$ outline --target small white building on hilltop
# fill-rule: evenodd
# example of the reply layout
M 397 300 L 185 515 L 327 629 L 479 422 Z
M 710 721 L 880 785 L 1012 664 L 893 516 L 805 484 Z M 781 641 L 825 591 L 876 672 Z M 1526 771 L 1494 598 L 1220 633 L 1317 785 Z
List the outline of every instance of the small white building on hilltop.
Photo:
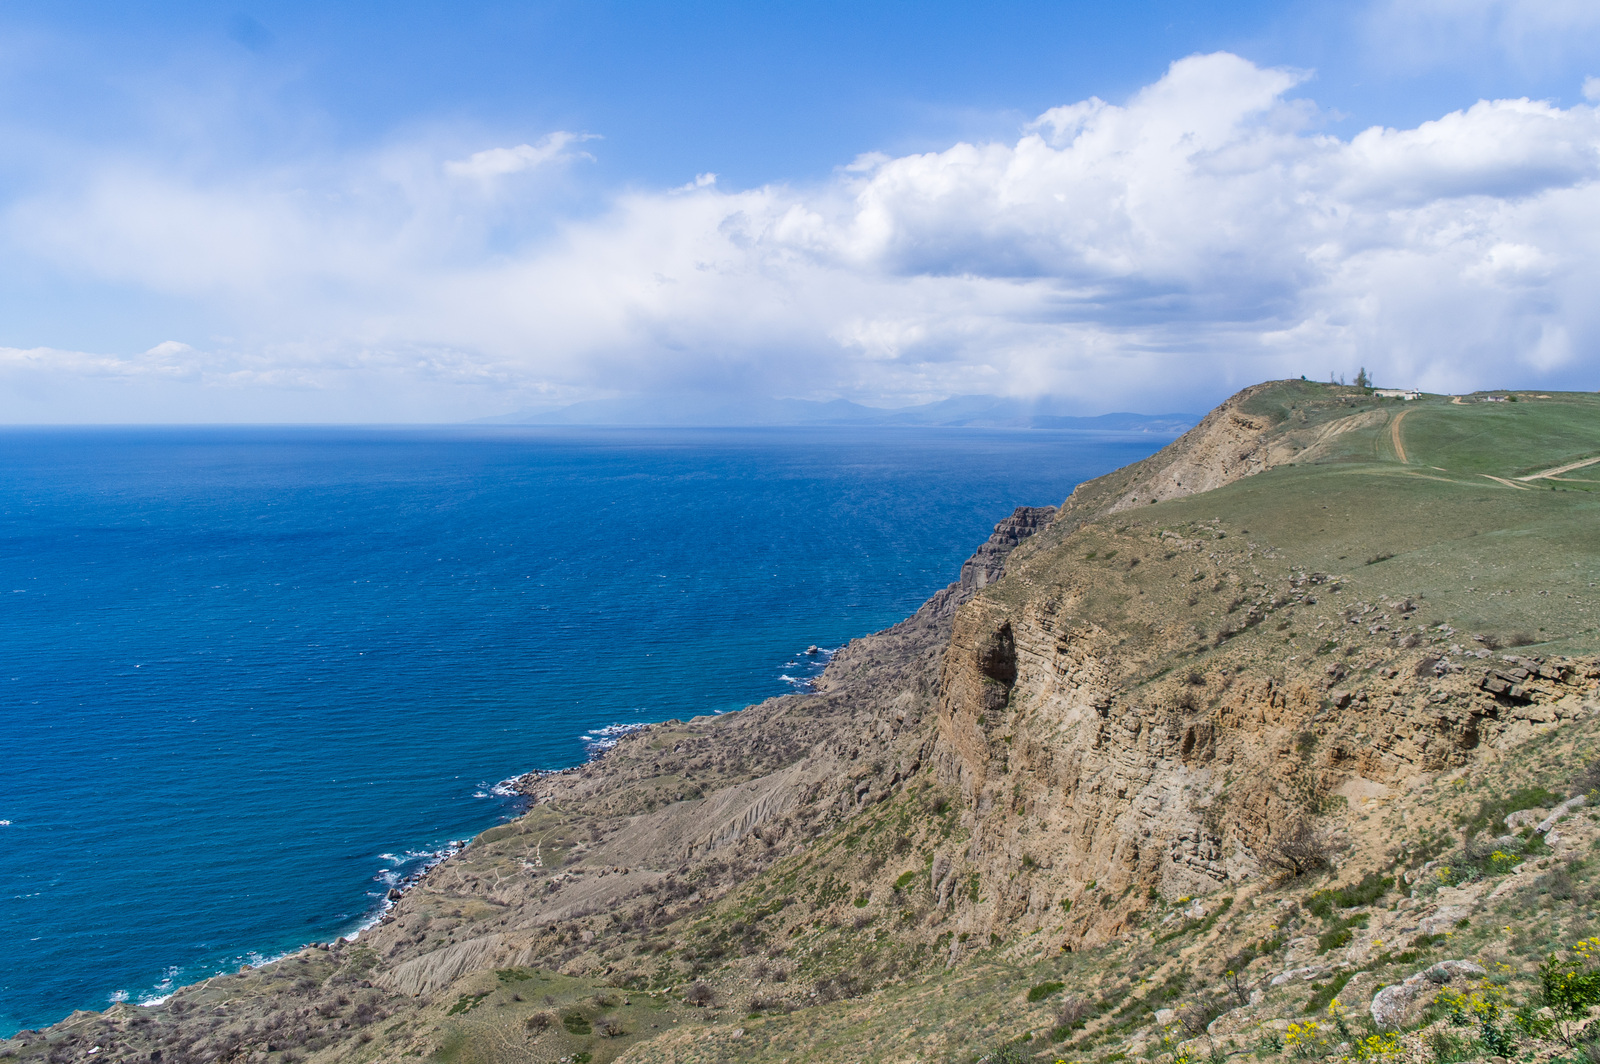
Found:
M 1422 398 L 1422 394 L 1419 390 L 1397 389 L 1388 389 L 1380 388 L 1373 391 L 1379 397 L 1400 399 L 1404 401 L 1410 401 Z

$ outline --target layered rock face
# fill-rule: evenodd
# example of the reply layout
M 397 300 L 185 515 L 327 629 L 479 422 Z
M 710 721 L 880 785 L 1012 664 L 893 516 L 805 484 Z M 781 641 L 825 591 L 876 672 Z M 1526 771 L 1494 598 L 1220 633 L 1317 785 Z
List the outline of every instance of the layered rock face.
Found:
M 982 589 L 996 582 L 1004 573 L 1005 560 L 1013 550 L 1029 537 L 1049 526 L 1058 511 L 1055 506 L 1019 507 L 1008 517 L 997 524 L 992 534 L 962 566 L 959 579 L 934 594 L 907 623 L 921 623 L 947 621 L 954 616 L 957 609 L 969 601 Z
M 1240 525 L 1187 513 L 1141 521 L 1136 506 L 1218 490 L 1276 467 L 1319 464 L 1334 442 L 1387 423 L 1385 412 L 1337 410 L 1319 420 L 1252 413 L 1250 403 L 1271 385 L 1242 392 L 1153 459 L 1078 490 L 1048 529 L 1013 555 L 1005 578 L 959 612 L 941 665 L 938 734 L 932 757 L 942 780 L 961 791 L 971 838 L 964 852 L 945 855 L 955 872 L 994 885 L 984 897 L 954 899 L 961 926 L 976 931 L 1060 928 L 1067 949 L 1103 942 L 1127 930 L 1156 899 L 1206 894 L 1274 874 L 1274 849 L 1352 795 L 1397 793 L 1435 774 L 1593 705 L 1597 659 L 1536 660 L 1455 645 L 1461 638 L 1410 587 L 1376 579 L 1365 565 L 1341 576 L 1315 571 L 1324 547 L 1305 529 L 1289 528 L 1276 544 Z
M 1462 766 L 1480 745 L 1527 735 L 1530 728 L 1592 709 L 1600 661 L 1590 658 L 1534 665 L 1546 673 L 1514 703 L 1491 694 L 1504 663 L 1437 675 L 1431 653 L 1384 648 L 1375 680 L 1353 694 L 1333 686 L 1347 681 L 1342 670 L 1288 668 L 1274 676 L 1227 664 L 1142 684 L 1118 655 L 1118 640 L 1098 626 L 1067 624 L 1062 604 L 1031 603 L 1019 610 L 985 602 L 961 612 L 943 663 L 935 762 L 943 779 L 961 790 L 972 837 L 957 862 L 995 886 L 993 897 L 963 913 L 963 925 L 978 930 L 1053 927 L 1064 901 L 1072 906 L 1064 943 L 1073 948 L 1114 937 L 1155 898 L 1212 893 L 1273 872 L 1269 854 L 1284 834 L 1322 813 L 1341 792 L 1389 794 L 1425 775 Z

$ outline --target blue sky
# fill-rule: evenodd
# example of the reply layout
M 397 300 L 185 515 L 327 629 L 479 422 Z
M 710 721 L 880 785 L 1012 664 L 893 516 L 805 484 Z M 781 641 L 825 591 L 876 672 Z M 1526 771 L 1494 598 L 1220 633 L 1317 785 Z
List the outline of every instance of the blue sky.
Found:
M 1383 379 L 1446 389 L 1513 384 L 1595 388 L 1600 323 L 1588 306 L 1596 237 L 1600 7 L 1568 0 L 1386 0 L 1365 4 L 596 4 L 6 4 L 0 19 L 0 421 L 445 420 L 617 394 L 699 391 L 903 404 L 971 392 L 1061 396 L 1080 409 L 1198 409 L 1260 377 L 1375 368 Z

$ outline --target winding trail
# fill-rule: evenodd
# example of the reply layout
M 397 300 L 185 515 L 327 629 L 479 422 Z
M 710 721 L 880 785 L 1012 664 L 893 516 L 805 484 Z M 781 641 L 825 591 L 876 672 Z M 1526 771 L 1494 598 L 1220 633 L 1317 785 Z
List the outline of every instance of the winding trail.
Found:
M 1391 438 L 1394 449 L 1400 461 L 1406 465 L 1409 461 L 1403 443 L 1401 433 L 1401 421 L 1412 411 L 1404 410 L 1395 416 L 1391 424 Z
M 1600 457 L 1593 457 L 1520 477 L 1515 478 L 1524 482 L 1556 476 L 1571 471 L 1600 463 Z

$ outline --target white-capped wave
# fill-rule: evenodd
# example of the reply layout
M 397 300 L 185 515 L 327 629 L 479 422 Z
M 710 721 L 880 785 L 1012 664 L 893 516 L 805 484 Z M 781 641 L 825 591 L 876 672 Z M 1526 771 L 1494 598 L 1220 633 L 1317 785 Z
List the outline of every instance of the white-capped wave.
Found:
M 171 998 L 176 989 L 176 984 L 181 974 L 181 969 L 177 967 L 170 967 L 164 970 L 164 977 L 148 992 L 139 997 L 138 1004 L 145 1007 L 151 1007 L 159 1005 Z
M 258 968 L 279 962 L 294 954 L 297 950 L 290 950 L 269 955 L 253 951 L 240 958 L 241 962 L 252 968 Z
M 355 942 L 361 933 L 380 923 L 395 903 L 390 891 L 404 892 L 420 880 L 435 867 L 464 848 L 469 840 L 451 839 L 444 848 L 436 850 L 405 850 L 402 855 L 383 853 L 377 855 L 380 859 L 390 862 L 392 867 L 380 869 L 372 878 L 382 889 L 368 893 L 374 900 L 374 906 L 359 923 L 355 930 L 338 936 L 347 941 Z
M 609 724 L 584 733 L 581 739 L 591 758 L 595 757 L 616 746 L 620 739 L 629 734 L 648 728 L 650 725 L 646 723 Z

